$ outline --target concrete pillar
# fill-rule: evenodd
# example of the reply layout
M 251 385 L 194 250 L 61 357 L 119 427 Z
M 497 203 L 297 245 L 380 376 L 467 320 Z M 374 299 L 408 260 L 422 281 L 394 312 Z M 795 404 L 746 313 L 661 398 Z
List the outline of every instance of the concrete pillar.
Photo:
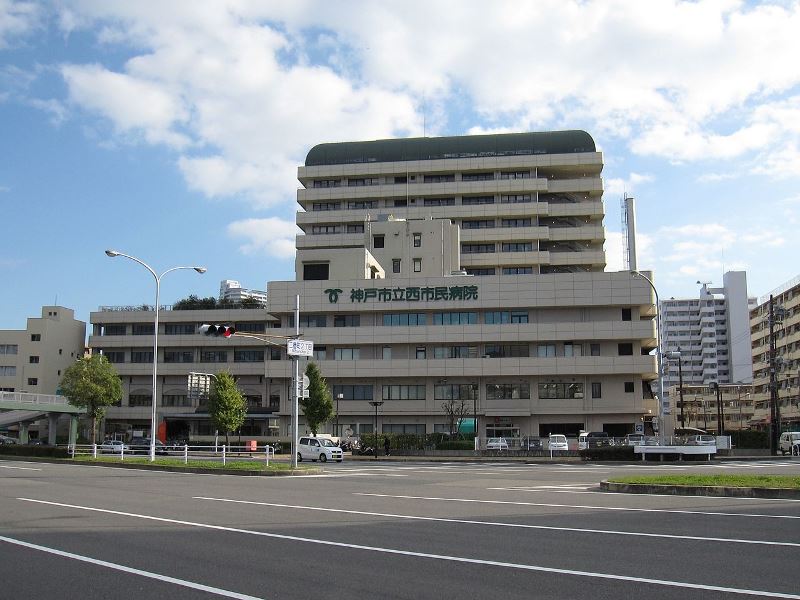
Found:
M 61 413 L 50 412 L 48 415 L 48 445 L 54 446 L 56 444 L 57 428 L 57 422 Z
M 28 433 L 29 422 L 19 422 L 19 444 L 28 444 L 29 440 Z
M 68 436 L 68 444 L 72 446 L 76 444 L 77 440 L 77 436 L 79 419 L 78 415 L 70 415 L 69 431 Z

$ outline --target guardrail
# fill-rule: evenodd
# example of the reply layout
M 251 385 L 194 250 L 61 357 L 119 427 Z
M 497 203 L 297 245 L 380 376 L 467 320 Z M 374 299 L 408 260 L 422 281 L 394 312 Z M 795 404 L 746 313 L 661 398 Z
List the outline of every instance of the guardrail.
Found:
M 223 467 L 230 460 L 244 458 L 257 461 L 263 460 L 268 467 L 270 460 L 275 460 L 275 448 L 268 444 L 261 446 L 250 444 L 243 446 L 228 446 L 224 444 L 216 447 L 202 446 L 192 446 L 182 445 L 156 446 L 156 455 L 183 459 L 184 464 L 189 464 L 189 460 L 221 460 Z M 87 445 L 73 445 L 67 446 L 70 456 L 90 456 L 94 458 L 104 456 L 112 458 L 117 457 L 122 462 L 133 457 L 147 457 L 150 453 L 150 446 L 131 446 L 127 444 L 89 444 Z

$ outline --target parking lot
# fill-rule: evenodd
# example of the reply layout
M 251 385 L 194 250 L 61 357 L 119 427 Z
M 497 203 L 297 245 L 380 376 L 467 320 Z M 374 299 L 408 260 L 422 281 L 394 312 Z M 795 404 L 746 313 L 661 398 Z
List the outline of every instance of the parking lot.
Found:
M 613 465 L 588 463 L 534 464 L 513 463 L 348 461 L 325 465 L 323 474 L 301 477 L 245 477 L 164 473 L 138 470 L 0 460 L 0 596 L 27 598 L 298 598 L 579 598 L 718 598 L 744 595 L 800 599 L 800 501 L 600 493 L 597 482 L 622 473 L 684 473 L 695 472 L 800 474 L 800 460 L 787 459 L 719 462 L 710 465 L 681 463 Z

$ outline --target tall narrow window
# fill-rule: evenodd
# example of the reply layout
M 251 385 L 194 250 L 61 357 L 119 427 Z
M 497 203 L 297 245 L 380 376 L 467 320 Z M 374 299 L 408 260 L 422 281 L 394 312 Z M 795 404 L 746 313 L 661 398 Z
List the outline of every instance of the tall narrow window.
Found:
M 401 259 L 392 259 L 392 272 L 395 273 L 401 273 Z
M 422 259 L 420 258 L 414 258 L 413 261 L 413 268 L 414 272 L 418 273 L 421 272 L 421 267 Z
M 416 247 L 421 247 L 421 233 L 414 233 L 413 236 L 413 246 Z

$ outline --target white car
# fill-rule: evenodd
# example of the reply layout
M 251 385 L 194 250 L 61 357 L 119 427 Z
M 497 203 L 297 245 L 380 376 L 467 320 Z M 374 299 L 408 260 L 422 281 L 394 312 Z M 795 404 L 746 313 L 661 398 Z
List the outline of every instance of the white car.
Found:
M 565 435 L 561 434 L 551 434 L 549 437 L 549 444 L 548 446 L 551 451 L 565 451 L 569 449 L 567 439 Z
M 781 453 L 781 454 L 785 455 L 792 452 L 792 446 L 800 443 L 800 432 L 783 432 L 780 436 L 779 441 L 779 445 L 778 447 Z
M 509 442 L 504 438 L 501 437 L 497 438 L 490 438 L 487 440 L 486 449 L 489 450 L 509 450 Z
M 112 453 L 121 454 L 130 452 L 130 448 L 128 444 L 126 444 L 120 440 L 106 440 L 98 447 L 102 453 Z
M 312 461 L 326 462 L 329 460 L 334 460 L 341 463 L 343 459 L 343 450 L 330 439 L 326 437 L 301 437 L 298 443 L 297 452 L 298 463 L 307 458 Z

